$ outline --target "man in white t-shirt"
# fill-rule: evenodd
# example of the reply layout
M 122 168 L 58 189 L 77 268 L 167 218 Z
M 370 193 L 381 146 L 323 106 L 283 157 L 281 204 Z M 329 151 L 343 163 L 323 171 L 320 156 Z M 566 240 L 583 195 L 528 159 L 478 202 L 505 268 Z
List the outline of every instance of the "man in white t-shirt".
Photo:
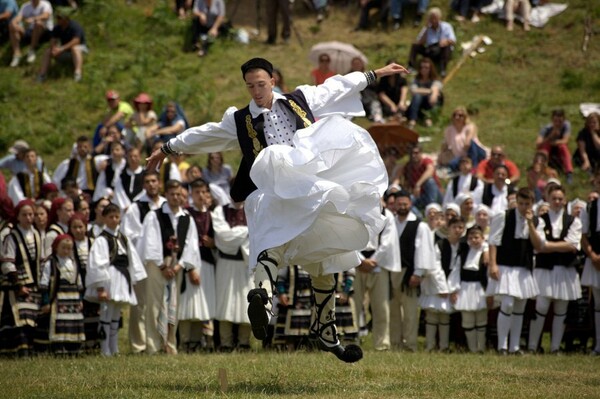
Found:
M 48 0 L 31 0 L 23 4 L 17 15 L 11 22 L 9 28 L 9 32 L 11 44 L 13 51 L 13 57 L 10 66 L 14 68 L 18 66 L 22 57 L 21 44 L 31 44 L 27 56 L 27 62 L 31 64 L 36 60 L 35 51 L 40 43 L 49 40 L 54 24 L 52 16 L 53 12 L 52 6 Z

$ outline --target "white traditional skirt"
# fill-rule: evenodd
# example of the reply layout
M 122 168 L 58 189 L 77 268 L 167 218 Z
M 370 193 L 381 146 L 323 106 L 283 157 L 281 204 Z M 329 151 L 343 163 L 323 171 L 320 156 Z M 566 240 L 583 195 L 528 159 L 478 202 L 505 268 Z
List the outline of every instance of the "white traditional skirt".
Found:
M 457 300 L 453 307 L 458 311 L 477 311 L 487 309 L 486 294 L 480 282 L 466 281 L 468 282 L 461 282 L 460 287 L 457 293 Z
M 422 310 L 429 310 L 441 312 L 446 313 L 453 313 L 454 310 L 450 302 L 449 294 L 446 298 L 440 296 L 436 294 L 437 295 L 421 295 L 419 298 L 419 305 Z
M 203 261 L 200 268 L 200 285 L 193 285 L 189 279 L 188 273 L 185 273 L 186 285 L 185 291 L 180 295 L 179 300 L 178 319 L 183 320 L 204 321 L 214 319 L 216 305 L 215 282 L 215 276 L 214 265 Z
M 539 290 L 530 270 L 524 267 L 517 267 L 498 265 L 500 276 L 499 280 L 495 280 L 491 278 L 488 279 L 488 285 L 486 291 L 486 296 L 505 295 L 523 299 L 534 298 L 539 294 Z
M 452 313 L 453 309 L 450 300 L 450 292 L 444 271 L 441 269 L 434 269 L 427 272 L 421 283 L 421 294 L 419 298 L 419 304 L 422 310 L 430 310 L 448 313 Z M 444 298 L 440 294 L 447 294 Z
M 110 301 L 127 304 L 134 306 L 137 305 L 137 300 L 133 286 L 133 281 L 131 288 L 125 276 L 112 265 L 108 267 L 109 281 L 104 284 L 101 284 L 107 292 Z M 84 296 L 85 299 L 91 302 L 98 302 L 97 286 L 95 285 L 91 287 L 87 287 Z
M 227 321 L 234 323 L 250 323 L 247 313 L 248 304 L 247 297 L 248 292 L 254 288 L 252 275 L 245 261 L 220 258 L 217 260 L 216 275 L 216 286 L 217 290 L 216 295 L 216 310 L 215 319 Z
M 555 266 L 551 269 L 534 269 L 533 276 L 539 288 L 539 295 L 548 298 L 560 300 L 574 300 L 582 297 L 581 284 L 576 268 L 572 267 L 559 266 Z
M 248 196 L 245 207 L 250 235 L 250 247 L 249 266 L 254 269 L 258 255 L 264 250 L 285 245 L 284 260 L 286 264 L 310 265 L 321 262 L 324 273 L 334 273 L 350 269 L 360 263 L 358 252 L 366 247 L 370 237 L 376 237 L 384 226 L 380 199 L 387 188 L 388 179 L 386 170 L 376 145 L 365 130 L 340 116 L 336 115 L 322 119 L 305 129 L 298 130 L 293 139 L 293 147 L 284 145 L 271 145 L 262 150 L 253 164 L 250 175 L 258 189 Z
M 593 288 L 600 289 L 600 272 L 592 263 L 591 259 L 587 258 L 584 267 L 581 278 L 581 286 L 587 286 Z

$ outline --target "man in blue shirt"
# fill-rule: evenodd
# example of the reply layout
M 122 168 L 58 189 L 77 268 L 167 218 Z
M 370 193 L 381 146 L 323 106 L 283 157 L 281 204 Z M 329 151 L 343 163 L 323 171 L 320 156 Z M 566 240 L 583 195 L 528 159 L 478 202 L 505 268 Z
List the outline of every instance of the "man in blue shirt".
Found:
M 422 29 L 418 35 L 416 42 L 412 44 L 409 60 L 409 67 L 414 69 L 417 64 L 417 55 L 421 55 L 432 59 L 439 68 L 440 74 L 444 78 L 446 74 L 446 67 L 451 57 L 456 38 L 453 28 L 448 22 L 442 21 L 442 14 L 440 8 L 434 7 L 429 10 L 427 26 Z
M 4 42 L 8 36 L 8 25 L 13 18 L 17 15 L 19 9 L 17 4 L 15 0 L 0 0 L 0 43 Z

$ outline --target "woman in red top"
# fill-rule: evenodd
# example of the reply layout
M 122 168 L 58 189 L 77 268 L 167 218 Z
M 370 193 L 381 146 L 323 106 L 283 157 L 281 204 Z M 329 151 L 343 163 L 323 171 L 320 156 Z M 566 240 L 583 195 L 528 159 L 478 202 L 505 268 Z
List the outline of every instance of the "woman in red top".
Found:
M 319 85 L 323 83 L 328 78 L 333 76 L 337 73 L 330 69 L 330 64 L 331 60 L 328 54 L 322 53 L 324 54 L 320 54 L 318 60 L 319 60 L 318 67 L 312 70 L 311 73 L 314 85 Z

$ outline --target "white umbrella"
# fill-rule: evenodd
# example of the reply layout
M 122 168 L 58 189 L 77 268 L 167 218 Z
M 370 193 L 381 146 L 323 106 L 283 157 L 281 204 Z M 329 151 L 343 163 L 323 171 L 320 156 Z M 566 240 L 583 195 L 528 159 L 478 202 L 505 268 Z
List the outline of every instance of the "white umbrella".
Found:
M 350 44 L 336 41 L 331 41 L 329 42 L 322 42 L 313 46 L 310 51 L 308 57 L 313 64 L 318 65 L 319 56 L 322 54 L 326 54 L 331 58 L 330 68 L 336 72 L 342 74 L 349 72 L 351 68 L 351 62 L 354 57 L 360 57 L 366 67 L 368 60 L 363 53 Z

